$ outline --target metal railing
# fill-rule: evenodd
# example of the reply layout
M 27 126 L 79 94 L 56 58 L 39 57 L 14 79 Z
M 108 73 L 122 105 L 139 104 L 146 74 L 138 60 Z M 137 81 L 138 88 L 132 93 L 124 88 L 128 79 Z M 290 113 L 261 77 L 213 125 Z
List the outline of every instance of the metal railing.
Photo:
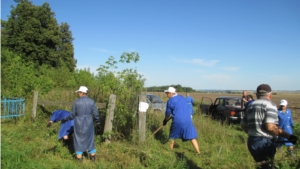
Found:
M 2 98 L 1 101 L 1 119 L 4 118 L 10 118 L 22 116 L 26 113 L 25 112 L 26 106 L 25 99 L 21 98 Z

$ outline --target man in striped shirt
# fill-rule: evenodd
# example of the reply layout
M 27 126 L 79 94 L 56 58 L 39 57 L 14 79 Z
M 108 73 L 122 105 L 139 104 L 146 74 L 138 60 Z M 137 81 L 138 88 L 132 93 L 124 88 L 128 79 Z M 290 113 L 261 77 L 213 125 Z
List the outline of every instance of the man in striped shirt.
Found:
M 256 162 L 259 164 L 258 168 L 265 169 L 273 168 L 273 161 L 276 151 L 276 146 L 272 139 L 278 136 L 286 138 L 291 142 L 296 143 L 297 137 L 286 132 L 278 127 L 278 121 L 277 108 L 275 104 L 271 100 L 272 96 L 272 92 L 271 87 L 267 84 L 262 84 L 257 87 L 256 93 L 257 99 L 249 105 L 245 113 L 245 115 L 241 122 L 241 126 L 244 131 L 248 134 L 248 149 Z

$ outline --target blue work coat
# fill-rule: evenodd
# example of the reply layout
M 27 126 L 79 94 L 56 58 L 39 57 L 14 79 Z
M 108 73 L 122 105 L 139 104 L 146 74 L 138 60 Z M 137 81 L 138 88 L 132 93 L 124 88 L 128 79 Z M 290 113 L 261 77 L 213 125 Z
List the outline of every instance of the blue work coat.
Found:
M 193 107 L 194 101 L 192 97 L 190 96 L 186 96 L 186 98 L 185 98 L 189 108 L 190 115 L 193 115 L 194 114 L 194 110 Z
M 69 119 L 74 119 L 74 147 L 75 151 L 82 152 L 93 150 L 95 149 L 94 136 L 94 127 L 93 118 L 95 118 L 97 124 L 100 124 L 100 118 L 99 114 L 95 101 L 90 98 L 87 96 L 83 96 L 74 101 L 72 108 L 71 115 L 65 119 L 71 120 Z
M 285 112 L 281 111 L 283 110 L 278 110 L 279 128 L 283 129 L 286 132 L 290 134 L 294 134 L 293 133 L 292 127 L 294 126 L 294 122 L 292 117 L 292 113 L 291 109 L 287 108 Z M 280 137 L 279 136 L 278 141 L 288 141 L 288 139 L 286 138 Z M 291 146 L 294 145 L 290 142 L 285 142 L 284 144 L 287 146 Z
M 73 133 L 74 124 L 74 120 L 70 120 L 68 121 L 60 124 L 60 129 L 58 135 L 58 140 L 62 138 L 62 137 Z M 52 121 L 54 123 L 58 122 L 67 117 L 70 115 L 70 112 L 65 110 L 55 110 L 52 115 L 50 119 L 50 121 Z
M 176 95 L 171 98 L 167 101 L 167 106 L 165 114 L 168 118 L 170 116 L 172 117 L 172 121 L 170 129 L 170 133 L 169 137 L 170 139 L 174 139 L 181 138 L 183 142 L 184 141 L 190 140 L 198 138 L 198 135 L 196 130 L 193 124 L 192 119 L 190 114 L 190 110 L 188 106 L 184 97 L 180 95 Z
M 251 100 L 249 101 L 245 103 L 244 102 L 245 107 L 245 111 L 254 100 Z

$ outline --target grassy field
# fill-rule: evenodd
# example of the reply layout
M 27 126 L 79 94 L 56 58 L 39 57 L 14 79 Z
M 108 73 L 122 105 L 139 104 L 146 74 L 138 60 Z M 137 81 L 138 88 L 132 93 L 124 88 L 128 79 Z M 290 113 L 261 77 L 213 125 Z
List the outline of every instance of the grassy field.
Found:
M 1 120 L 1 168 L 8 169 L 15 168 L 30 169 L 41 168 L 50 169 L 63 168 L 67 169 L 71 168 L 78 169 L 76 168 L 122 169 L 126 168 L 135 169 L 145 168 L 162 169 L 217 169 L 215 168 L 228 169 L 255 168 L 255 163 L 247 149 L 246 145 L 247 135 L 243 132 L 238 124 L 234 125 L 222 125 L 217 121 L 212 120 L 198 111 L 197 107 L 195 107 L 196 114 L 193 119 L 194 124 L 197 129 L 199 137 L 198 140 L 202 156 L 200 159 L 195 153 L 191 143 L 176 140 L 174 151 L 169 149 L 168 137 L 170 122 L 152 137 L 152 133 L 161 126 L 164 115 L 162 113 L 152 112 L 147 112 L 147 126 L 146 141 L 142 142 L 138 141 L 138 134 L 137 125 L 132 127 L 132 140 L 125 140 L 120 133 L 113 134 L 113 139 L 110 144 L 106 144 L 101 141 L 101 135 L 96 136 L 97 157 L 95 162 L 90 162 L 86 156 L 84 162 L 80 163 L 74 160 L 74 156 L 72 148 L 65 146 L 57 140 L 57 133 L 59 128 L 59 124 L 55 124 L 50 128 L 45 127 L 51 114 L 46 113 L 41 110 L 37 111 L 37 116 L 34 122 L 31 118 L 31 106 L 28 102 L 27 106 L 28 111 L 25 116 L 18 119 L 5 120 Z M 294 157 L 289 157 L 284 149 L 276 154 L 276 167 L 281 169 L 296 168 L 300 168 L 300 152 L 297 143 Z M 282 95 L 278 95 L 276 103 L 283 98 L 288 100 L 291 106 L 299 107 L 296 100 L 299 99 L 299 95 L 292 96 Z M 202 97 L 213 96 L 217 98 L 218 94 L 198 94 L 191 93 L 196 102 L 200 102 Z M 300 136 L 300 127 L 298 123 L 294 132 Z M 161 97 L 166 100 L 164 93 L 154 93 Z M 292 105 L 293 99 L 296 104 Z

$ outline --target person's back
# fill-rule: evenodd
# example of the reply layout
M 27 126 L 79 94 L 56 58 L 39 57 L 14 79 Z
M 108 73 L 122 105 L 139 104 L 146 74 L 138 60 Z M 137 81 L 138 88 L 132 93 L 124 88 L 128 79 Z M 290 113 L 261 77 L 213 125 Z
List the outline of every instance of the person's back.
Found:
M 82 156 L 83 152 L 89 151 L 87 152 L 90 154 L 90 158 L 93 162 L 95 159 L 95 155 L 96 149 L 94 139 L 94 118 L 95 118 L 97 125 L 98 129 L 100 125 L 100 117 L 96 105 L 95 101 L 88 97 L 87 94 L 88 89 L 84 86 L 80 86 L 80 88 L 76 91 L 74 91 L 78 93 L 79 98 L 74 101 L 72 108 L 71 115 L 62 120 L 62 121 L 66 121 L 72 119 L 74 119 L 74 148 L 76 152 L 76 159 L 80 161 L 84 160 L 83 159 Z
M 94 107 L 95 103 L 94 100 L 93 100 L 87 96 L 85 96 L 78 98 L 74 103 L 74 111 L 76 111 L 77 115 L 77 116 L 86 115 L 92 115 L 93 112 L 96 107 Z
M 184 97 L 176 93 L 176 89 L 172 87 L 169 87 L 168 90 L 164 90 L 164 91 L 169 99 L 167 103 L 167 109 L 166 107 L 165 117 L 163 121 L 163 126 L 165 126 L 169 120 L 171 118 L 172 118 L 172 122 L 170 128 L 169 141 L 170 139 L 170 148 L 174 149 L 175 139 L 181 138 L 183 142 L 184 141 L 190 141 L 192 144 L 197 153 L 197 155 L 200 155 L 200 152 L 197 140 L 198 136 L 196 129 L 193 124 L 192 119 L 190 116 L 189 109 L 188 105 Z
M 250 136 L 263 136 L 269 138 L 273 138 L 273 136 L 266 130 L 265 123 L 271 123 L 278 124 L 277 112 L 273 110 L 276 110 L 276 106 L 271 100 L 265 99 L 258 99 L 254 101 L 253 101 L 251 105 L 249 105 L 246 111 L 244 119 L 245 118 L 247 118 L 247 122 L 248 134 Z
M 70 112 L 65 110 L 55 110 L 52 114 L 50 120 L 50 121 L 55 122 L 57 122 L 69 116 L 70 114 Z
M 173 110 L 172 113 L 173 122 L 176 123 L 183 123 L 190 122 L 191 120 L 189 112 L 189 108 L 184 97 L 181 95 L 176 95 L 168 100 L 167 104 L 168 109 L 172 109 Z
M 62 139 L 67 140 L 70 138 L 67 136 L 73 133 L 74 125 L 74 120 L 70 120 L 60 124 L 60 129 L 58 135 L 58 140 Z M 50 123 L 49 127 L 53 121 L 53 123 L 54 123 L 58 122 L 67 117 L 71 114 L 69 111 L 63 110 L 55 110 L 52 114 L 50 120 L 48 124 Z

